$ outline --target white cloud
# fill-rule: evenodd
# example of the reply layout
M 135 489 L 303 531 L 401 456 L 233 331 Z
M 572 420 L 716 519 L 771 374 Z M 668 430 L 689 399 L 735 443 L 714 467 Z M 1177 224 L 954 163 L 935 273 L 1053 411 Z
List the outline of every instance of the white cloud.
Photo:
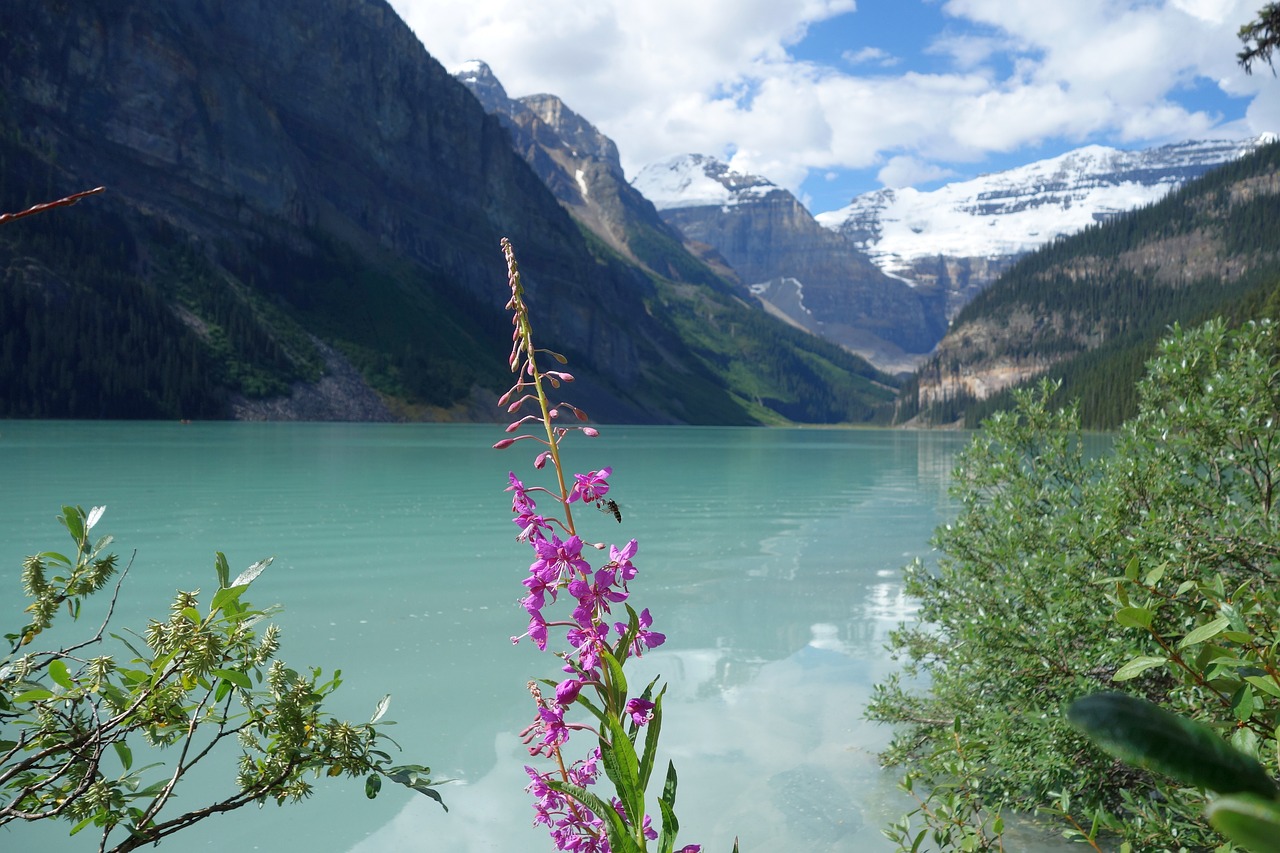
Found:
M 891 158 L 887 164 L 878 172 L 877 178 L 884 186 L 894 188 L 913 186 L 956 176 L 955 171 L 921 161 L 915 157 L 900 155 Z
M 847 64 L 854 65 L 872 64 L 881 67 L 889 67 L 900 64 L 901 59 L 880 48 L 874 47 L 865 47 L 859 50 L 847 50 L 841 53 L 841 57 Z
M 551 91 L 617 141 L 627 173 L 674 154 L 697 152 L 732 158 L 734 167 L 758 172 L 793 190 L 811 173 L 879 167 L 885 180 L 901 181 L 913 171 L 925 177 L 962 163 L 1055 140 L 1147 144 L 1213 133 L 1223 117 L 1177 104 L 1177 96 L 1196 80 L 1253 100 L 1241 133 L 1274 129 L 1279 84 L 1268 74 L 1248 78 L 1235 66 L 1236 28 L 1256 13 L 1257 0 L 1077 0 L 1065 4 L 1036 0 L 948 0 L 940 8 L 948 18 L 932 32 L 918 30 L 917 50 L 938 58 L 932 67 L 885 66 L 911 49 L 862 31 L 854 0 L 471 0 L 392 0 L 432 53 L 450 69 L 473 57 L 487 61 L 512 96 Z M 838 68 L 792 59 L 809 26 L 844 15 L 826 26 L 848 26 L 850 44 L 884 44 L 845 52 Z M 919 0 L 901 0 L 904 28 Z

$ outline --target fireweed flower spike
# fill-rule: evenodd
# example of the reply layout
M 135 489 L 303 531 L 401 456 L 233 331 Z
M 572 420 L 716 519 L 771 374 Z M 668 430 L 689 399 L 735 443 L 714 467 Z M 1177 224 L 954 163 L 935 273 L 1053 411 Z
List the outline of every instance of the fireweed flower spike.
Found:
M 632 561 L 639 547 L 634 539 L 623 546 L 609 546 L 609 559 L 595 569 L 583 554 L 585 542 L 578 534 L 571 505 L 601 503 L 610 489 L 611 466 L 567 476 L 561 456 L 561 441 L 574 430 L 593 438 L 599 431 L 584 424 L 587 414 L 569 402 L 551 402 L 546 391 L 574 381 L 572 374 L 560 369 L 542 371 L 537 358 L 543 354 L 563 367 L 568 361 L 563 355 L 535 347 L 519 270 L 510 241 L 504 239 L 501 246 L 507 262 L 513 330 L 509 365 L 517 380 L 498 403 L 516 418 L 505 431 L 516 434 L 493 445 L 503 450 L 524 439 L 542 446 L 532 462 L 536 471 L 551 467 L 554 480 L 552 487 L 528 486 L 512 472 L 508 484 L 517 539 L 534 551 L 519 603 L 529 618 L 528 631 L 512 642 L 527 638 L 545 652 L 552 632 L 563 631 L 564 649 L 557 653 L 567 677 L 528 683 L 535 706 L 534 719 L 520 734 L 531 756 L 546 758 L 551 766 L 542 770 L 526 765 L 535 812 L 534 824 L 546 827 L 556 849 L 578 853 L 672 853 L 678 825 L 675 815 L 676 772 L 670 763 L 658 802 L 662 831 L 654 830 L 645 797 L 655 763 L 665 688 L 651 681 L 638 696 L 631 696 L 623 668 L 628 660 L 665 642 L 665 635 L 651 630 L 653 619 L 647 607 L 638 613 L 627 602 L 638 570 Z M 597 740 L 580 760 L 566 759 L 565 750 L 572 736 L 586 733 Z M 610 796 L 593 793 L 601 768 L 614 789 Z M 549 496 L 550 512 L 540 510 L 533 494 Z M 679 853 L 702 853 L 699 845 L 686 845 Z M 544 697 L 539 683 L 554 690 L 554 698 Z M 626 621 L 608 621 L 625 609 Z M 585 722 L 572 721 L 571 713 L 581 714 Z M 548 615 L 557 604 L 564 615 Z M 519 414 L 527 406 L 535 411 Z

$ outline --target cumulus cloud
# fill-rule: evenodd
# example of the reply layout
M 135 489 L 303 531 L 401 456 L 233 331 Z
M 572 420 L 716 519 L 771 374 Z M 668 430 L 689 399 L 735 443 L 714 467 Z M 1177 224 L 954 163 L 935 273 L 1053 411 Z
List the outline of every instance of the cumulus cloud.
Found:
M 911 156 L 901 155 L 892 158 L 878 173 L 877 178 L 884 186 L 892 188 L 908 187 L 953 177 L 957 174 L 952 170 L 928 163 Z
M 1224 132 L 1224 116 L 1180 105 L 1178 95 L 1193 84 L 1215 86 L 1235 96 L 1254 99 L 1244 119 L 1230 126 L 1242 134 L 1275 128 L 1278 83 L 1268 74 L 1247 78 L 1235 65 L 1238 26 L 1256 14 L 1257 0 L 1077 0 L 1066 4 L 1035 0 L 947 0 L 940 7 L 945 19 L 933 32 L 920 31 L 915 51 L 935 58 L 933 64 L 892 63 L 902 45 L 865 37 L 854 0 L 507 0 L 391 0 L 431 53 L 451 69 L 472 58 L 484 59 L 512 95 L 554 92 L 617 141 L 627 173 L 674 154 L 696 152 L 731 158 L 735 168 L 757 172 L 795 191 L 806 177 L 835 170 L 878 169 L 883 181 L 931 180 L 959 164 L 1056 140 L 1148 144 Z M 847 26 L 851 48 L 828 64 L 793 58 L 811 27 Z

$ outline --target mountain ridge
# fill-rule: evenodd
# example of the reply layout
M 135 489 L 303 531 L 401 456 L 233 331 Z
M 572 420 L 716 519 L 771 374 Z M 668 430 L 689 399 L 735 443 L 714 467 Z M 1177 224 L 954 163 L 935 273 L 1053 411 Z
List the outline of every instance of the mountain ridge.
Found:
M 761 176 L 738 173 L 717 158 L 701 155 L 681 155 L 645 167 L 632 182 L 689 241 L 710 246 L 729 263 L 745 286 L 772 312 L 871 361 L 881 369 L 907 371 L 939 340 L 946 326 L 933 292 L 885 275 L 845 237 L 822 227 L 792 193 Z
M 1100 428 L 1114 427 L 1135 408 L 1131 390 L 1156 342 L 1171 324 L 1193 325 L 1218 315 L 1238 321 L 1280 314 L 1280 141 L 1271 141 L 1184 184 L 1150 206 L 1130 211 L 1054 241 L 1022 257 L 995 283 L 962 309 L 933 355 L 904 387 L 899 419 L 937 423 L 963 418 L 970 427 L 1007 401 L 1007 389 L 1045 374 L 1064 381 L 1060 399 L 1079 398 L 1085 423 Z

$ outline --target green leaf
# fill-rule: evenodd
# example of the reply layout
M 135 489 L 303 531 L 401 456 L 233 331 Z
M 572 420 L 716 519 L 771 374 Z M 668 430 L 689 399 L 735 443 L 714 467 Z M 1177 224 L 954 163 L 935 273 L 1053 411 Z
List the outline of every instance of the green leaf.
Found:
M 1127 563 L 1125 570 L 1125 577 L 1131 581 L 1136 581 L 1140 570 L 1140 563 L 1138 555 L 1134 554 Z
M 36 688 L 17 695 L 12 701 L 15 703 L 25 703 L 46 700 L 52 698 L 54 694 L 46 688 Z
M 120 760 L 124 770 L 127 772 L 131 768 L 132 762 L 132 753 L 130 748 L 126 742 L 122 741 L 114 741 L 113 746 L 115 751 Z
M 1121 667 L 1112 677 L 1114 681 L 1125 681 L 1136 677 L 1147 670 L 1167 663 L 1167 658 L 1152 656 L 1138 656 Z
M 1152 587 L 1162 579 L 1165 573 L 1165 567 L 1162 565 L 1151 570 L 1144 578 L 1144 585 L 1148 587 Z
M 121 667 L 116 671 L 127 680 L 134 683 L 139 683 L 147 681 L 151 678 L 151 674 L 135 669 Z
M 247 691 L 252 689 L 252 684 L 247 674 L 238 671 L 225 669 L 214 670 L 212 674 L 242 689 Z
M 386 694 L 378 703 L 372 716 L 369 722 L 371 724 L 378 722 L 385 714 L 389 706 L 391 698 L 391 694 Z
M 49 663 L 48 668 L 49 676 L 55 683 L 64 688 L 69 690 L 74 689 L 75 685 L 70 676 L 68 668 L 62 659 L 54 659 Z
M 219 585 L 219 589 L 223 589 L 228 586 L 229 572 L 229 564 L 223 552 L 216 552 L 215 557 L 215 569 L 218 579 Z
M 1233 713 L 1239 721 L 1244 722 L 1251 718 L 1255 707 L 1254 695 L 1253 691 L 1249 685 L 1243 685 L 1232 695 L 1231 704 Z
M 274 557 L 261 560 L 255 563 L 246 569 L 232 582 L 231 586 L 236 586 L 247 585 L 255 579 L 272 563 Z
M 1277 788 L 1260 763 L 1232 748 L 1208 727 L 1176 715 L 1143 700 L 1117 693 L 1101 693 L 1077 700 L 1068 708 L 1068 720 L 1108 753 L 1132 765 L 1157 771 L 1188 785 L 1199 786 L 1221 793 L 1255 793 L 1272 797 Z
M 1147 608 L 1127 607 L 1116 612 L 1114 618 L 1119 624 L 1126 627 L 1149 628 L 1154 618 L 1154 613 Z
M 372 773 L 367 777 L 365 787 L 365 794 L 368 799 L 375 799 L 380 791 L 382 783 L 381 776 L 376 773 Z
M 1253 676 L 1251 675 L 1244 678 L 1245 681 L 1274 697 L 1280 698 L 1280 687 L 1272 677 L 1266 676 Z
M 1246 847 L 1253 853 L 1280 853 L 1280 804 L 1271 799 L 1249 794 L 1239 794 L 1217 798 L 1207 807 L 1207 815 L 1212 826 L 1233 841 Z
M 671 853 L 680 827 L 675 812 L 675 807 L 677 787 L 677 777 L 673 762 L 669 762 L 667 774 L 662 793 L 659 798 L 659 805 L 662 816 L 662 829 L 659 839 L 659 853 Z
M 84 518 L 83 511 L 78 507 L 64 506 L 61 520 L 68 530 L 74 540 L 78 543 L 83 540 L 85 531 L 83 522 Z
M 654 701 L 652 717 L 646 726 L 643 754 L 639 764 L 639 785 L 642 791 L 647 791 L 649 781 L 656 757 L 657 746 L 661 728 L 663 696 L 667 687 L 664 685 Z
M 217 612 L 227 607 L 228 603 L 238 601 L 239 596 L 248 588 L 247 584 L 220 588 L 215 594 L 212 599 L 210 607 L 210 612 Z
M 441 796 L 432 786 L 437 783 L 429 778 L 430 768 L 416 765 L 403 765 L 384 769 L 382 773 L 388 778 L 397 783 L 408 787 L 433 799 L 447 812 L 449 808 L 445 805 Z
M 1178 648 L 1184 648 L 1210 639 L 1225 630 L 1230 624 L 1230 620 L 1224 616 L 1219 616 L 1213 620 L 1198 627 L 1186 635 L 1178 644 Z
M 94 821 L 97 818 L 96 814 L 84 819 L 78 823 L 70 830 L 69 835 L 73 836 L 78 833 Z
M 622 714 L 622 705 L 626 702 L 628 685 L 621 665 L 616 657 L 606 648 L 601 648 L 601 655 L 609 675 L 609 682 L 612 688 L 612 694 L 606 704 L 606 711 L 615 714 Z M 618 707 L 612 707 L 615 702 Z
M 559 780 L 550 779 L 546 782 L 550 789 L 570 796 L 606 822 L 606 832 L 612 850 L 618 853 L 642 853 L 641 849 L 630 835 L 623 817 L 609 804 L 596 795 L 580 787 Z
M 638 828 L 643 820 L 644 790 L 639 783 L 639 764 L 635 749 L 620 720 L 611 714 L 606 716 L 605 723 L 608 740 L 601 739 L 601 761 L 609 778 L 613 782 L 623 806 L 628 821 Z

